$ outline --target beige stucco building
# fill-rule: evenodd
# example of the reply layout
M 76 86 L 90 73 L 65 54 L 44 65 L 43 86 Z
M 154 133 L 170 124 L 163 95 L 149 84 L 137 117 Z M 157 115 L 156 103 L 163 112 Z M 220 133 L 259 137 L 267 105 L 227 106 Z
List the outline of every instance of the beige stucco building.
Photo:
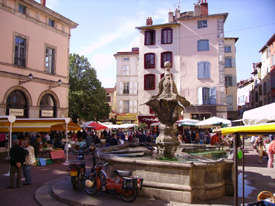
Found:
M 156 94 L 158 90 L 158 85 L 164 73 L 164 61 L 170 61 L 172 65 L 171 70 L 172 75 L 177 87 L 179 94 L 185 97 L 192 105 L 185 109 L 182 117 L 186 118 L 201 119 L 216 116 L 223 118 L 229 118 L 227 110 L 237 110 L 236 88 L 236 83 L 234 84 L 236 77 L 236 66 L 231 65 L 230 69 L 225 68 L 225 64 L 230 60 L 231 64 L 235 58 L 235 43 L 237 38 L 224 38 L 224 26 L 228 13 L 208 14 L 208 2 L 195 4 L 194 11 L 179 12 L 178 8 L 175 12 L 168 12 L 168 23 L 156 25 L 153 24 L 153 19 L 149 17 L 146 21 L 146 26 L 136 27 L 140 31 L 139 72 L 139 88 L 138 92 L 139 108 L 139 117 L 145 116 L 152 122 L 154 115 L 148 106 L 140 104 L 147 101 L 151 96 Z M 226 86 L 226 81 L 231 77 L 231 84 Z M 225 49 L 229 46 L 232 48 L 228 54 Z M 227 94 L 233 96 L 227 98 Z M 230 101 L 230 105 L 226 104 Z
M 118 52 L 114 55 L 116 62 L 117 73 L 116 80 L 117 84 L 116 89 L 117 90 L 116 97 L 116 103 L 117 123 L 136 123 L 138 112 L 138 105 L 139 103 L 138 99 L 139 71 L 139 48 L 132 48 L 132 51 Z
M 47 8 L 44 0 L 39 3 L 31 0 L 0 0 L 0 61 L 0 80 L 1 84 L 0 95 L 0 115 L 6 115 L 13 114 L 19 117 L 35 118 L 44 117 L 68 117 L 68 103 L 69 73 L 68 64 L 71 29 L 76 28 L 78 24 Z

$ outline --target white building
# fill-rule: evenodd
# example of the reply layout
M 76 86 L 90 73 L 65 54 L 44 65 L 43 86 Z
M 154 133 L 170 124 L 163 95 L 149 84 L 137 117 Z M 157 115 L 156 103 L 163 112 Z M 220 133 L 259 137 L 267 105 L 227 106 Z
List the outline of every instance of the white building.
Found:
M 139 48 L 132 48 L 132 51 L 126 52 L 118 52 L 113 56 L 116 58 L 117 66 L 117 73 L 116 80 L 117 84 L 116 89 L 116 110 L 118 123 L 136 123 L 136 119 L 138 112 L 138 84 L 139 78 L 138 80 L 139 60 Z

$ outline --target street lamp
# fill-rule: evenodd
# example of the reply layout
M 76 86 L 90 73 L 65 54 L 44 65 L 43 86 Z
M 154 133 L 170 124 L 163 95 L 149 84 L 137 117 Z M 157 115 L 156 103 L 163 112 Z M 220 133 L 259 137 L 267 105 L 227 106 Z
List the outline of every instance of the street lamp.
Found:
M 28 76 L 28 80 L 24 81 L 19 81 L 19 85 L 29 82 L 33 79 L 33 75 L 30 73 Z
M 60 78 L 58 81 L 58 84 L 56 85 L 50 85 L 49 88 L 50 89 L 61 86 L 62 82 Z

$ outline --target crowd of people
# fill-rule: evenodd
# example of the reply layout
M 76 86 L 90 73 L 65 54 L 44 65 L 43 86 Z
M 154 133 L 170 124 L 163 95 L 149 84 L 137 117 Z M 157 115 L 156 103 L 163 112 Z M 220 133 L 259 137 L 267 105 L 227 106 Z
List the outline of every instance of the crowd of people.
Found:
M 269 168 L 273 168 L 274 157 L 275 153 L 275 142 L 274 135 L 272 134 L 268 136 L 268 138 L 263 139 L 265 138 L 261 135 L 257 136 L 251 136 L 250 141 L 256 151 L 257 149 L 258 155 L 258 162 L 261 163 L 262 163 L 263 157 L 266 156 L 268 157 L 268 162 L 267 167 Z

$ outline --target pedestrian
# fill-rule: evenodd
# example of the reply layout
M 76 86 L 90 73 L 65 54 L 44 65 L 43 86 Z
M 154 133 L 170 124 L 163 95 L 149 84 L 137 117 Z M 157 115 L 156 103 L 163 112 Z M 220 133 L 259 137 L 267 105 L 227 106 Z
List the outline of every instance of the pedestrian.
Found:
M 205 135 L 202 129 L 201 131 L 200 129 L 199 134 L 199 142 L 200 144 L 204 144 L 205 142 Z
M 4 132 L 0 133 L 0 147 L 5 147 L 6 139 L 6 137 L 4 133 L 2 133 Z
M 23 185 L 30 185 L 32 184 L 32 180 L 31 169 L 32 166 L 35 162 L 35 156 L 34 147 L 30 145 L 30 141 L 29 140 L 25 140 L 25 150 L 29 151 L 28 152 L 28 153 L 25 157 L 25 162 L 23 164 L 23 174 L 25 178 L 25 183 L 24 181 Z
M 267 149 L 268 157 L 269 158 L 268 161 L 268 168 L 273 168 L 273 164 L 275 152 L 275 140 L 272 140 L 272 141 L 269 145 Z
M 178 139 L 180 143 L 180 144 L 184 144 L 185 143 L 183 139 L 183 135 L 181 134 L 178 135 Z
M 34 148 L 35 153 L 35 157 L 38 157 L 39 155 L 39 151 L 42 147 L 41 137 L 39 136 L 37 136 L 37 138 L 32 145 Z
M 19 145 L 19 140 L 17 139 L 13 141 L 13 145 L 10 150 L 9 155 L 10 153 L 10 185 L 6 188 L 11 189 L 15 188 L 14 182 L 15 180 L 15 174 L 17 174 L 16 185 L 17 188 L 20 188 L 21 184 L 21 177 L 22 169 L 22 165 L 25 161 L 25 149 L 20 146 Z
M 90 136 L 90 131 L 88 131 L 87 134 L 85 141 L 86 141 L 86 148 L 89 148 L 93 141 L 93 139 L 91 135 Z
M 109 145 L 111 146 L 118 145 L 118 141 L 117 138 L 116 133 L 115 134 L 114 132 L 109 140 Z
M 263 154 L 263 150 L 264 144 L 263 137 L 260 135 L 259 135 L 254 144 L 255 147 L 257 147 L 259 156 L 258 162 L 261 163 L 262 163 Z
M 212 145 L 216 145 L 221 143 L 221 141 L 218 133 L 213 133 L 211 138 L 210 143 Z

